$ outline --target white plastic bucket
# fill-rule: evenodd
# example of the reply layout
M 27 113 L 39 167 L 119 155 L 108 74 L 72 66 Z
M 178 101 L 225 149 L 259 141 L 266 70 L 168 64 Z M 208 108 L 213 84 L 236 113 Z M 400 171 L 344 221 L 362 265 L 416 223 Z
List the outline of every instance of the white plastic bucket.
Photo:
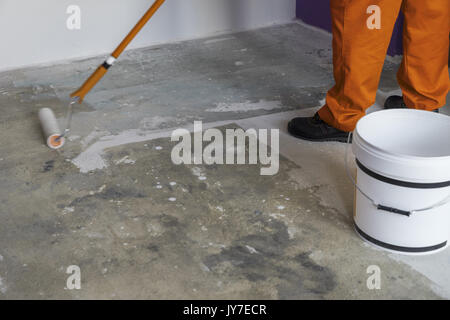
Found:
M 357 169 L 354 216 L 355 228 L 361 237 L 373 244 L 386 250 L 407 254 L 427 254 L 437 252 L 447 247 L 450 233 L 450 117 L 432 112 L 406 109 L 377 111 L 364 117 L 357 124 L 353 139 L 353 151 L 356 157 Z

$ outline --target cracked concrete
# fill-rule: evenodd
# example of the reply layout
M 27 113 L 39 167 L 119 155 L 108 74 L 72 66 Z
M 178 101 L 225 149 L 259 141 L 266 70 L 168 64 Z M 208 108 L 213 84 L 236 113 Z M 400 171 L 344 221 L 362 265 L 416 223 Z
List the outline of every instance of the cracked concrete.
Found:
M 337 143 L 314 144 L 289 137 L 285 131 L 286 122 L 293 116 L 313 114 L 332 83 L 330 37 L 296 23 L 230 35 L 220 42 L 213 38 L 129 51 L 75 113 L 72 134 L 64 149 L 52 152 L 44 145 L 37 118 L 39 107 L 52 107 L 62 122 L 67 94 L 76 88 L 102 59 L 91 59 L 58 66 L 18 70 L 0 74 L 0 107 L 4 111 L 0 123 L 0 299 L 329 299 L 426 299 L 450 297 L 449 251 L 428 257 L 405 257 L 382 252 L 362 242 L 352 228 L 352 187 L 344 172 L 344 146 Z M 169 138 L 173 128 L 191 128 L 194 120 L 202 120 L 207 128 L 280 128 L 280 172 L 274 176 L 260 176 L 260 165 L 175 165 L 169 160 L 173 143 Z M 397 89 L 394 75 L 397 64 L 386 62 L 377 102 L 381 104 L 385 94 Z M 81 171 L 73 160 L 84 154 L 90 160 L 95 153 L 107 164 L 99 169 Z M 81 269 L 81 290 L 66 290 L 66 268 L 77 264 Z M 368 290 L 366 269 L 372 264 L 381 268 L 381 290 Z

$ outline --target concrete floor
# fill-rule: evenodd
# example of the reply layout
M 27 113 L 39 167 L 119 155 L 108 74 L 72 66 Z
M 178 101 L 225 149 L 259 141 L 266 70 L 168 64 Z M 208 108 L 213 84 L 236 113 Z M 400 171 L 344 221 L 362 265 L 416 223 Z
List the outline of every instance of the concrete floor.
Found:
M 361 241 L 352 228 L 353 189 L 344 172 L 344 145 L 336 143 L 313 144 L 292 138 L 285 133 L 286 122 L 293 116 L 313 114 L 333 82 L 332 75 L 330 37 L 326 34 L 294 23 L 254 31 L 137 50 L 127 52 L 74 115 L 73 132 L 65 148 L 59 151 L 51 151 L 44 145 L 37 116 L 40 107 L 52 107 L 62 122 L 68 94 L 80 85 L 103 58 L 89 59 L 68 64 L 19 70 L 0 74 L 0 258 L 0 299 L 270 299 L 413 299 L 450 298 L 450 250 L 424 257 L 409 257 L 385 253 Z M 173 128 L 191 128 L 194 120 L 201 120 L 211 127 L 280 128 L 280 172 L 273 177 L 261 176 L 258 165 L 174 166 L 169 158 L 173 144 L 169 138 Z M 395 79 L 396 63 L 387 61 L 377 102 L 381 104 L 388 93 L 398 89 Z M 68 290 L 66 268 L 75 264 L 81 268 L 81 290 Z M 381 290 L 369 290 L 366 285 L 370 264 L 381 268 Z

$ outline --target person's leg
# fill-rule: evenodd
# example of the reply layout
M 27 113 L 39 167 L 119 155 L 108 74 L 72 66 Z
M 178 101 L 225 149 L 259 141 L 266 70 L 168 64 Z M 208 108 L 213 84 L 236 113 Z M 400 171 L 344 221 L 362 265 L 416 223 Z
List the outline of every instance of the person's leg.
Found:
M 394 26 L 403 0 L 331 0 L 331 5 L 333 24 L 333 55 L 335 86 L 328 92 L 325 105 L 319 112 L 320 118 L 333 127 L 345 131 L 352 131 L 360 118 L 365 115 L 365 110 L 375 102 L 379 81 Z M 368 29 L 367 22 L 370 15 L 367 11 L 370 5 L 377 5 L 381 10 L 381 29 Z
M 449 39 L 450 11 L 450 0 L 404 0 L 403 10 L 405 15 L 404 36 L 404 57 L 398 75 L 398 81 L 401 87 L 405 104 L 410 108 L 426 110 L 434 110 L 441 107 L 445 104 L 450 85 L 448 69 Z

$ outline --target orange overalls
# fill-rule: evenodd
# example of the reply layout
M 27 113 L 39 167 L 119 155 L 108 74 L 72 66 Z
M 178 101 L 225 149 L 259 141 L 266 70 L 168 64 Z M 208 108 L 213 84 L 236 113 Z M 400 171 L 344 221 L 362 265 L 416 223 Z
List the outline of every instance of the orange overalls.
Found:
M 380 77 L 396 19 L 401 8 L 405 16 L 405 20 L 403 40 L 404 44 L 404 56 L 397 78 L 403 93 L 405 103 L 409 108 L 429 110 L 433 110 L 443 106 L 450 86 L 448 66 L 450 18 L 450 0 L 330 0 L 333 24 L 333 57 L 335 86 L 328 92 L 325 105 L 319 112 L 320 118 L 330 125 L 344 131 L 353 131 L 358 120 L 365 114 L 365 110 L 375 102 Z M 369 29 L 367 21 L 371 16 L 367 7 L 377 5 L 381 11 L 381 29 Z

